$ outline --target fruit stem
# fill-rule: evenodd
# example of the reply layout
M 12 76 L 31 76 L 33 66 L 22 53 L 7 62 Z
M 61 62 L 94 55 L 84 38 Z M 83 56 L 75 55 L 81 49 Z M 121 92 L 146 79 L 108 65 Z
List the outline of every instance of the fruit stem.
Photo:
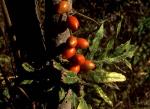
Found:
M 102 22 L 98 22 L 92 18 L 89 17 L 85 15 L 74 10 L 75 14 L 76 14 L 85 18 L 94 22 L 99 26 L 100 26 Z

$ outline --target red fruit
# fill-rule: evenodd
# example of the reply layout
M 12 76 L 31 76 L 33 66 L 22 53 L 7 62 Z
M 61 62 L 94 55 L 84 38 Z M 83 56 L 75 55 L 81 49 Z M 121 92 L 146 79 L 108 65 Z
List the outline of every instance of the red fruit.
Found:
M 67 1 L 61 0 L 63 1 L 60 1 L 57 8 L 57 12 L 58 14 L 62 14 L 70 11 L 71 10 L 69 2 Z
M 78 38 L 77 41 L 77 47 L 82 48 L 80 49 L 85 49 L 89 47 L 89 43 L 86 39 L 82 38 Z
M 74 48 L 69 48 L 65 50 L 62 54 L 62 58 L 67 59 L 68 59 L 74 56 L 76 52 L 76 49 Z
M 76 31 L 79 27 L 79 23 L 78 19 L 74 16 L 68 16 L 67 21 L 69 27 L 72 31 Z
M 70 67 L 69 70 L 75 73 L 78 73 L 80 70 L 80 65 L 74 65 Z
M 68 47 L 76 47 L 77 43 L 77 37 L 73 36 L 71 36 L 67 39 L 67 43 L 66 41 Z
M 92 70 L 97 66 L 90 60 L 85 60 L 84 64 L 81 65 L 81 69 L 85 71 Z
M 81 54 L 76 54 L 73 58 L 73 62 L 80 65 L 84 63 L 85 61 L 85 57 Z

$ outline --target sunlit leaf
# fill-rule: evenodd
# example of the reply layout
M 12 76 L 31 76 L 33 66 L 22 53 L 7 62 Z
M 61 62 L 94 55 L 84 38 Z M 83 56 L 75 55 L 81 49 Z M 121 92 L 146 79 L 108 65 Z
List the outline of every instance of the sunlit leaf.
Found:
M 77 82 L 78 82 L 79 78 L 78 78 L 77 74 L 73 73 L 75 72 L 67 71 L 67 70 L 63 72 L 61 79 L 63 83 L 69 84 L 73 84 Z
M 82 78 L 88 81 L 90 81 L 98 83 L 102 83 L 117 82 L 122 82 L 126 80 L 126 77 L 120 73 L 114 72 L 110 72 L 103 70 L 95 70 L 97 71 L 92 71 L 88 72 L 85 76 L 83 73 Z
M 97 86 L 99 85 L 94 85 L 94 87 L 96 91 L 97 94 L 103 99 L 105 99 L 103 100 L 111 106 L 113 106 L 113 104 L 111 100 L 109 98 L 104 92 L 101 88 L 102 87 Z
M 92 42 L 92 44 L 89 48 L 91 57 L 90 55 L 91 60 L 92 59 L 94 55 L 97 51 L 99 48 L 100 42 L 103 37 L 104 33 L 104 25 L 103 23 L 97 32 L 95 37 Z
M 114 72 L 107 72 L 105 75 L 105 76 L 103 80 L 103 82 L 122 82 L 126 80 L 126 77 L 120 73 Z
M 23 80 L 20 84 L 23 85 L 30 84 L 34 81 L 32 80 Z
M 21 64 L 23 65 L 22 66 L 24 69 L 25 70 L 29 72 L 34 72 L 35 70 L 36 69 L 32 67 L 29 63 L 25 62 Z
M 85 100 L 82 98 L 81 98 L 79 102 L 79 104 L 77 108 L 78 109 L 89 109 L 87 104 Z

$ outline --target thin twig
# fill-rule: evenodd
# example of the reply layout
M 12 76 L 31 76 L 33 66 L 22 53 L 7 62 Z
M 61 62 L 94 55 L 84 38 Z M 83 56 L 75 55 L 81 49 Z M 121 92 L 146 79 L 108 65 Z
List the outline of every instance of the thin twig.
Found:
M 102 25 L 100 24 L 106 21 L 98 22 L 92 18 L 85 15 L 74 10 L 75 14 L 76 14 L 85 18 L 94 22 L 99 26 Z
M 12 25 L 9 15 L 7 8 L 7 7 L 4 0 L 2 0 L 2 6 L 5 16 L 7 22 L 9 27 L 13 26 Z

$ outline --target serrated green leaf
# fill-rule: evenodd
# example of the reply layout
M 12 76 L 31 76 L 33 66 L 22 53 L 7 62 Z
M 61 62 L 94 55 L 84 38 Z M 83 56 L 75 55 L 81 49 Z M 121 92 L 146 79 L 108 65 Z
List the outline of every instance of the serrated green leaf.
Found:
M 25 62 L 21 64 L 23 65 L 22 66 L 24 69 L 25 70 L 28 72 L 34 72 L 35 70 L 36 69 L 32 67 L 29 63 Z
M 108 82 L 122 82 L 126 80 L 126 77 L 120 73 L 114 72 L 107 72 L 105 76 L 105 79 L 103 79 L 103 82 L 107 83 Z
M 107 57 L 109 51 L 113 48 L 114 44 L 114 39 L 111 39 L 108 43 L 106 49 L 105 47 L 105 51 L 100 55 L 103 55 L 103 58 Z
M 78 109 L 89 109 L 87 104 L 85 100 L 82 98 L 81 98 L 79 102 L 79 104 L 77 108 Z
M 62 87 L 59 91 L 59 101 L 63 100 L 65 97 L 66 93 L 64 89 Z
M 24 85 L 30 84 L 34 81 L 32 80 L 24 80 L 19 84 Z
M 100 42 L 103 37 L 104 33 L 104 25 L 103 23 L 97 32 L 95 37 L 92 42 L 92 44 L 89 48 L 91 57 L 90 55 L 91 60 L 93 58 L 95 53 L 96 53 L 99 48 Z
M 94 85 L 94 87 L 96 91 L 97 94 L 107 103 L 111 106 L 113 107 L 113 103 L 112 102 L 109 98 L 104 92 L 101 88 L 102 87 L 97 86 L 99 85 Z
M 126 77 L 120 73 L 114 72 L 110 72 L 103 70 L 98 70 L 100 69 L 93 71 L 89 71 L 88 74 L 84 75 L 83 73 L 82 78 L 88 81 L 90 81 L 98 83 L 108 83 L 111 82 L 109 83 L 114 82 L 122 82 L 126 80 Z
M 68 84 L 73 84 L 77 82 L 78 82 L 79 78 L 78 78 L 77 74 L 73 73 L 75 72 L 67 71 L 67 70 L 63 72 L 61 79 L 63 83 Z
M 130 40 L 126 42 L 127 43 L 121 44 L 119 47 L 118 45 L 113 54 L 113 56 L 115 56 L 123 54 L 123 52 L 127 51 L 131 48 L 130 41 Z
M 5 88 L 3 92 L 3 95 L 8 99 L 10 99 L 10 96 L 8 88 Z

